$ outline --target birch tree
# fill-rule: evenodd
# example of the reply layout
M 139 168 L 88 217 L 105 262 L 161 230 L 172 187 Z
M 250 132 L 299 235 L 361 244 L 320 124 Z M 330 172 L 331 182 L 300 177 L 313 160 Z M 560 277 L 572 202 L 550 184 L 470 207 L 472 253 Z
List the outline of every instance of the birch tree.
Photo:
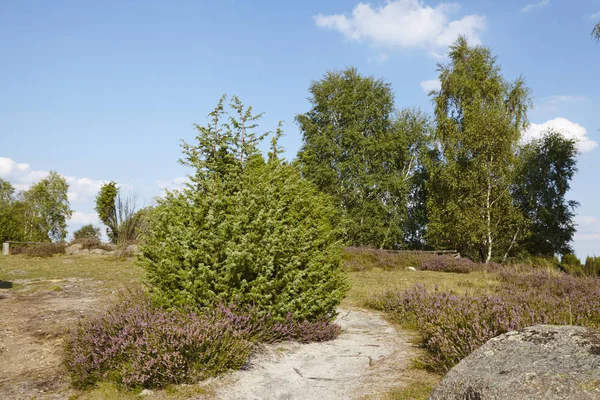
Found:
M 452 247 L 488 263 L 498 251 L 508 248 L 520 226 L 522 217 L 511 196 L 510 189 L 515 177 L 517 147 L 522 133 L 527 125 L 527 111 L 531 103 L 529 92 L 522 77 L 510 83 L 503 78 L 496 59 L 486 47 L 470 47 L 465 38 L 461 36 L 450 48 L 449 63 L 438 67 L 441 89 L 433 95 L 436 125 L 436 144 L 439 151 L 439 161 L 431 165 L 431 175 L 428 181 L 430 196 L 428 202 L 429 225 L 428 236 L 432 244 L 437 247 Z
M 328 72 L 321 80 L 311 83 L 309 100 L 312 108 L 307 112 L 297 116 L 296 120 L 303 135 L 304 142 L 298 156 L 298 163 L 305 178 L 316 184 L 320 190 L 332 196 L 341 210 L 347 222 L 347 241 L 351 244 L 387 248 L 400 248 L 405 240 L 404 227 L 407 220 L 407 200 L 410 190 L 411 179 L 418 164 L 416 148 L 413 148 L 413 137 L 422 134 L 426 120 L 415 110 L 406 110 L 397 114 L 394 105 L 394 96 L 389 84 L 380 79 L 362 76 L 353 67 L 343 71 Z

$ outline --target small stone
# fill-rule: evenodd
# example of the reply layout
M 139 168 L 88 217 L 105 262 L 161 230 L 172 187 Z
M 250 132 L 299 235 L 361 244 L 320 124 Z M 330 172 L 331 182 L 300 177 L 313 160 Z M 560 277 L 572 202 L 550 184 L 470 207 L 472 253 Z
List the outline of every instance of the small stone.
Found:
M 150 396 L 154 394 L 154 392 L 153 391 L 148 389 L 144 389 L 140 394 L 142 396 Z
M 416 271 L 418 270 L 414 267 L 407 267 L 406 270 L 411 271 Z

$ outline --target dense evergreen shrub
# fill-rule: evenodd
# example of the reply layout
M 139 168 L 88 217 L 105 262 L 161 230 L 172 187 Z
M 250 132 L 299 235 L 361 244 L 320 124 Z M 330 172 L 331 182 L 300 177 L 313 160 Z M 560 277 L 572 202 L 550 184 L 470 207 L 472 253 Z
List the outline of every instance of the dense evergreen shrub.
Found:
M 331 316 L 347 290 L 341 267 L 341 236 L 338 228 L 339 216 L 330 199 L 301 177 L 297 169 L 279 158 L 278 138 L 281 133 L 278 129 L 267 161 L 261 156 L 257 146 L 265 136 L 253 133 L 256 117 L 234 97 L 231 106 L 237 115 L 224 124 L 221 120 L 224 114 L 223 99 L 212 114 L 213 122 L 209 127 L 197 127 L 199 132 L 196 145 L 184 144 L 183 164 L 196 168 L 190 184 L 182 191 L 168 192 L 158 203 L 151 217 L 151 231 L 141 247 L 141 264 L 145 267 L 149 284 L 155 299 L 166 306 L 212 308 L 222 303 L 254 306 L 260 312 L 281 320 L 289 314 L 296 320 L 313 320 L 326 315 Z

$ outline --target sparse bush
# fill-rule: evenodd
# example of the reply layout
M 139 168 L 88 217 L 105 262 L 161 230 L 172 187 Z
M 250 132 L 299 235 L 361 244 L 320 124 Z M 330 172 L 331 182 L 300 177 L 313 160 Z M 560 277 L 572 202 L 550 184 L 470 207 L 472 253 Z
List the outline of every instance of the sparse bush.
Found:
M 324 316 L 332 317 L 347 288 L 341 267 L 341 233 L 338 227 L 339 215 L 328 196 L 321 193 L 310 183 L 302 178 L 296 168 L 276 156 L 280 152 L 275 139 L 268 161 L 264 160 L 256 146 L 263 135 L 256 135 L 248 124 L 256 119 L 234 97 L 232 107 L 239 117 L 226 125 L 219 122 L 223 112 L 222 103 L 212 114 L 216 122 L 210 127 L 199 127 L 198 145 L 184 145 L 185 163 L 197 169 L 188 188 L 181 191 L 167 192 L 152 213 L 152 229 L 142 245 L 140 261 L 147 271 L 147 278 L 155 299 L 168 306 L 211 308 L 223 303 L 255 306 L 260 313 L 282 320 L 290 313 L 295 320 L 314 320 Z
M 80 388 L 92 385 L 101 380 L 111 380 L 126 387 L 160 387 L 170 384 L 192 382 L 243 366 L 256 342 L 275 342 L 283 340 L 317 341 L 334 339 L 339 333 L 339 326 L 324 320 L 313 322 L 297 322 L 289 316 L 283 321 L 276 321 L 267 315 L 261 317 L 250 308 L 226 307 L 222 305 L 211 311 L 203 313 L 178 310 L 164 310 L 153 305 L 149 297 L 143 291 L 135 291 L 124 294 L 103 314 L 82 318 L 66 338 L 65 364 L 75 386 Z
M 101 236 L 100 227 L 94 227 L 91 223 L 83 226 L 78 230 L 73 233 L 74 240 L 89 239 L 96 239 L 99 243 Z
M 17 247 L 13 250 L 11 247 L 11 254 L 22 254 L 26 255 L 30 257 L 49 257 L 53 256 L 57 254 L 64 254 L 66 245 L 63 243 L 39 243 L 37 244 L 27 244 L 20 247 L 21 248 Z

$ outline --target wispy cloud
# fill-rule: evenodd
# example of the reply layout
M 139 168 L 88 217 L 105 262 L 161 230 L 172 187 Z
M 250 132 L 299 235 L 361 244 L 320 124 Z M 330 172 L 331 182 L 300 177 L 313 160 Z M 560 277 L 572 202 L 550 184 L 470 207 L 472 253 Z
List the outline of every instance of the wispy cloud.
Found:
M 539 110 L 554 111 L 561 105 L 564 104 L 577 102 L 584 101 L 585 97 L 581 96 L 565 95 L 553 95 L 555 96 L 550 96 L 543 98 L 539 104 L 536 104 L 536 108 Z
M 536 3 L 532 3 L 528 4 L 521 9 L 522 14 L 523 13 L 527 13 L 539 8 L 541 8 L 549 5 L 550 4 L 550 0 L 542 0 Z
M 355 6 L 350 14 L 316 15 L 315 20 L 318 27 L 338 31 L 346 38 L 353 41 L 366 41 L 379 50 L 384 49 L 425 49 L 432 55 L 437 56 L 456 40 L 459 35 L 463 35 L 474 45 L 481 43 L 480 34 L 486 29 L 487 23 L 485 16 L 477 15 L 466 15 L 458 19 L 452 19 L 451 15 L 457 13 L 461 7 L 456 3 L 440 3 L 433 7 L 425 5 L 421 0 L 393 0 L 387 2 L 382 6 L 374 6 L 364 3 L 360 3 Z
M 574 236 L 575 240 L 586 241 L 600 241 L 600 219 L 592 216 L 583 216 L 578 215 L 574 219 L 577 226 L 577 231 Z
M 589 15 L 587 19 L 594 20 L 600 19 L 600 10 L 596 12 Z
M 432 79 L 428 80 L 420 81 L 420 85 L 424 91 L 428 94 L 432 91 L 439 91 L 441 88 L 441 84 L 439 80 L 440 79 Z
M 158 180 L 157 183 L 161 190 L 168 190 L 172 191 L 173 190 L 180 190 L 184 188 L 186 184 L 190 182 L 190 181 L 189 177 L 185 176 L 186 177 L 177 177 L 171 180 Z

